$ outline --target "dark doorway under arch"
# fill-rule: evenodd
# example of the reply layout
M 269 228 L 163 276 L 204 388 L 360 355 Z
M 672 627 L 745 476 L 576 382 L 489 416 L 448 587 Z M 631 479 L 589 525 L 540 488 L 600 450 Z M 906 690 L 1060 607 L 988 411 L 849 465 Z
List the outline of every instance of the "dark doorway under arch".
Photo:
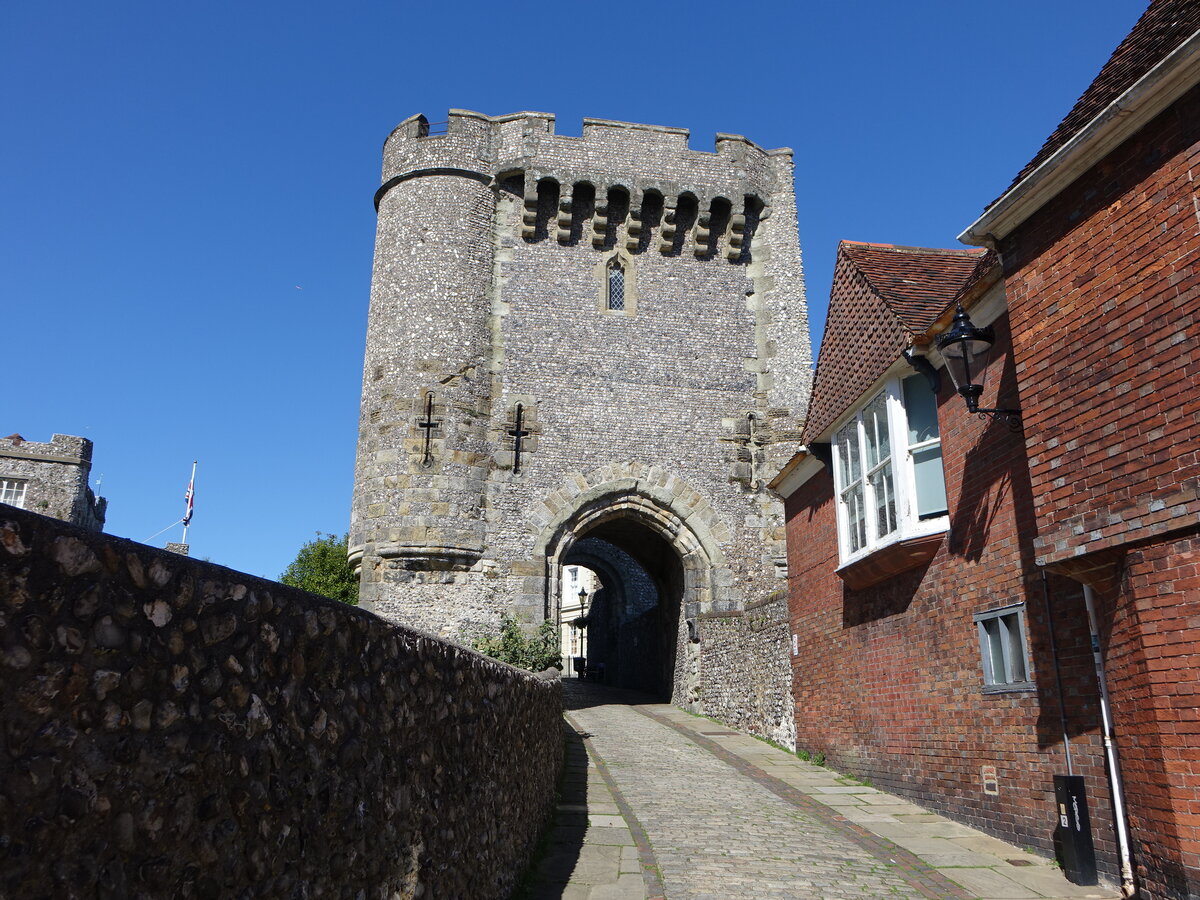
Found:
M 681 634 L 681 613 L 685 588 L 685 569 L 677 551 L 658 532 L 632 516 L 616 516 L 582 529 L 558 562 L 563 566 L 582 565 L 594 571 L 602 584 L 591 599 L 587 616 L 587 663 L 589 675 L 611 685 L 633 689 L 670 701 L 678 682 L 679 649 L 686 637 Z

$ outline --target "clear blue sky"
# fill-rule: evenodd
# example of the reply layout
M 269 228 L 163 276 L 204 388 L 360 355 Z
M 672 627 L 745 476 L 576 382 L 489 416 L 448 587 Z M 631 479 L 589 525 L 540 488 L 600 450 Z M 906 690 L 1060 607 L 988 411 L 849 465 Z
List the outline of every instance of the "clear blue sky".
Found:
M 695 149 L 711 149 L 716 131 L 740 133 L 767 147 L 792 146 L 814 344 L 820 337 L 837 241 L 843 238 L 946 247 L 1031 157 L 1143 11 L 1141 0 L 1012 0 L 991 4 L 936 2 L 656 2 L 610 6 L 577 3 L 227 2 L 194 3 L 10 0 L 0 5 L 0 321 L 4 370 L 0 433 L 47 441 L 54 432 L 84 435 L 96 443 L 94 475 L 111 501 L 107 531 L 142 541 L 180 517 L 191 460 L 199 459 L 192 554 L 251 573 L 276 577 L 315 531 L 343 532 L 348 526 L 380 147 L 392 126 L 415 112 L 439 122 L 451 106 L 498 114 L 527 109 L 557 113 L 559 133 L 579 134 L 584 115 L 690 128 Z M 180 539 L 178 527 L 151 542 Z

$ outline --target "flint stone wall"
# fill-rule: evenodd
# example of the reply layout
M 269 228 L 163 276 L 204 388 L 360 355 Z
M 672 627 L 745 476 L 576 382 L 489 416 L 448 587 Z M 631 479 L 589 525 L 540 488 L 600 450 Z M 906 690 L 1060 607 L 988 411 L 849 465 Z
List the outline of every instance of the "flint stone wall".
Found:
M 108 499 L 95 496 L 88 485 L 94 447 L 90 440 L 77 436 L 54 434 L 50 442 L 28 441 L 15 434 L 0 440 L 0 478 L 15 479 L 26 482 L 26 491 L 22 507 L 96 531 L 103 531 Z
M 580 138 L 556 134 L 553 115 L 528 112 L 496 117 L 453 109 L 444 134 L 431 133 L 423 116 L 406 120 L 385 143 L 366 352 L 349 554 L 362 576 L 362 600 L 384 615 L 454 639 L 494 632 L 506 611 L 531 625 L 556 614 L 557 601 L 541 541 L 546 508 L 575 506 L 584 481 L 608 468 L 661 473 L 682 496 L 684 486 L 711 510 L 710 527 L 724 560 L 711 601 L 731 606 L 783 586 L 773 573 L 786 554 L 782 508 L 762 477 L 796 452 L 812 374 L 790 149 L 766 150 L 739 136 L 718 134 L 714 152 L 691 151 L 685 129 L 587 119 Z M 625 265 L 624 309 L 608 310 L 605 264 L 616 257 Z M 712 224 L 717 199 L 727 202 L 741 226 Z M 517 467 L 513 431 L 519 403 L 526 435 Z M 630 196 L 609 202 L 610 188 Z M 685 217 L 678 204 L 699 206 Z
M 562 755 L 560 686 L 359 610 L 261 579 L 0 505 L 0 897 L 375 897 L 496 898 L 510 896 L 551 807 Z
M 717 665 L 739 672 L 741 677 L 737 682 L 712 682 L 705 684 L 701 699 L 706 713 L 723 722 L 765 737 L 792 750 L 796 749 L 796 733 L 790 673 L 790 633 L 786 592 L 777 591 L 760 600 L 746 604 L 745 610 L 736 615 L 708 618 L 704 625 L 709 657 Z

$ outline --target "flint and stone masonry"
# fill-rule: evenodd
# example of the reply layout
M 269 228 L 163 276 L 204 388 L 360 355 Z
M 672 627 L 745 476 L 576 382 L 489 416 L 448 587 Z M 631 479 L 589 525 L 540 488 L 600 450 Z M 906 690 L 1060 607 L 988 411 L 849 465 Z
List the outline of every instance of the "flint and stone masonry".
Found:
M 72 523 L 93 531 L 103 531 L 108 501 L 102 497 L 96 497 L 88 484 L 92 463 L 93 445 L 90 440 L 77 436 L 55 434 L 49 442 L 27 441 L 18 433 L 0 439 L 0 501 Z
M 0 898 L 418 897 L 499 899 L 511 897 L 552 808 L 563 754 L 560 685 L 339 603 L 215 565 L 0 505 L 0 854 Z
M 441 127 L 418 115 L 401 122 L 385 143 L 364 375 L 349 556 L 360 572 L 362 604 L 382 615 L 461 642 L 495 631 L 505 612 L 530 625 L 558 617 L 561 566 L 597 562 L 606 593 L 589 615 L 590 646 L 610 682 L 657 690 L 678 702 L 790 740 L 790 703 L 740 704 L 738 684 L 756 684 L 750 695 L 789 694 L 786 614 L 766 622 L 761 611 L 786 583 L 782 509 L 765 484 L 796 449 L 810 385 L 810 352 L 790 149 L 765 150 L 740 135 L 717 134 L 715 153 L 691 150 L 688 130 L 585 118 L 581 138 L 557 135 L 553 114 L 525 112 L 495 117 L 454 109 Z M 634 559 L 660 592 L 654 610 L 622 599 L 636 573 L 602 561 L 621 556 L 574 550 L 584 537 L 606 542 Z M 742 621 L 748 604 L 759 609 L 754 628 Z

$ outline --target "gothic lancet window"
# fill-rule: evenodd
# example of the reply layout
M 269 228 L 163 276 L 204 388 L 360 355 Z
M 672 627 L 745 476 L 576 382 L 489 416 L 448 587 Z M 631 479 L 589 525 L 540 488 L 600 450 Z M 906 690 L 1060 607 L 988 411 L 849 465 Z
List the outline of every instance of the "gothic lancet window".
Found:
M 619 317 L 636 315 L 638 303 L 637 274 L 633 257 L 619 248 L 599 257 L 595 264 L 594 272 L 597 308 L 602 313 Z
M 625 310 L 625 269 L 620 259 L 614 256 L 607 266 L 607 309 L 612 310 Z

